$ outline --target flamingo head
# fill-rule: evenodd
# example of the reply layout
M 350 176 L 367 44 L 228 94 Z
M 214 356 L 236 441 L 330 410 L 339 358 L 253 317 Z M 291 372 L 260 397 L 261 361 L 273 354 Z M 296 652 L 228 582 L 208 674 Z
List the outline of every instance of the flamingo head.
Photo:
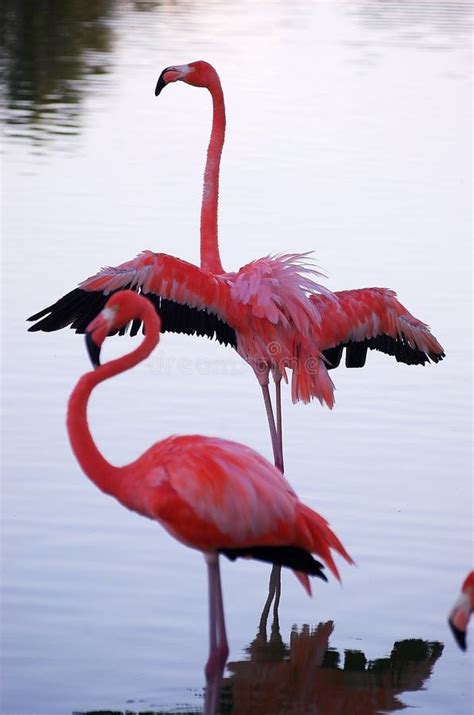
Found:
M 94 367 L 100 366 L 100 354 L 102 345 L 108 335 L 115 333 L 134 319 L 143 319 L 144 312 L 150 308 L 150 303 L 145 297 L 130 290 L 118 291 L 111 296 L 102 310 L 91 322 L 86 329 L 86 345 L 90 359 Z M 159 321 L 159 317 L 155 314 L 155 318 Z
M 171 66 L 164 69 L 160 75 L 155 88 L 155 96 L 158 96 L 163 88 L 169 83 L 179 81 L 183 81 L 191 85 L 201 87 L 209 87 L 213 81 L 218 81 L 218 75 L 214 68 L 208 63 L 204 61 L 196 61 L 188 64 Z
M 466 650 L 466 635 L 467 627 L 471 613 L 474 609 L 474 571 L 472 571 L 465 580 L 462 587 L 461 592 L 450 613 L 448 621 L 456 641 L 462 650 Z

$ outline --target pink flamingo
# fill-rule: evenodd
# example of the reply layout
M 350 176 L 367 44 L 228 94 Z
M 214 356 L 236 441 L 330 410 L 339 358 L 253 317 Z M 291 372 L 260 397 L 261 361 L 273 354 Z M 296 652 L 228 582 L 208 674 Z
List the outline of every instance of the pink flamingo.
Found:
M 461 588 L 461 592 L 452 609 L 449 615 L 448 622 L 457 643 L 462 650 L 466 650 L 466 636 L 467 628 L 470 617 L 474 610 L 474 571 L 471 571 L 465 579 Z
M 146 358 L 158 343 L 160 322 L 151 303 L 145 298 L 130 291 L 120 291 L 109 298 L 104 308 L 86 329 L 86 341 L 95 369 L 82 377 L 72 392 L 68 405 L 67 428 L 73 451 L 85 474 L 104 492 L 112 496 L 129 509 L 158 522 L 173 536 L 186 545 L 203 552 L 208 571 L 210 652 L 206 667 L 207 696 L 205 712 L 211 715 L 216 712 L 219 684 L 228 654 L 219 567 L 219 553 L 231 558 L 249 557 L 291 568 L 310 596 L 311 590 L 308 574 L 326 580 L 321 563 L 312 557 L 313 552 L 324 560 L 335 577 L 340 578 L 330 549 L 338 553 L 348 562 L 353 562 L 339 540 L 322 517 L 301 502 L 279 470 L 250 448 L 231 441 L 197 435 L 171 436 L 155 444 L 130 464 L 120 467 L 111 465 L 99 451 L 89 430 L 87 408 L 92 390 L 100 383 L 131 368 Z M 144 322 L 145 336 L 139 347 L 128 354 L 100 366 L 100 349 L 107 335 L 120 329 L 134 318 Z
M 219 254 L 217 228 L 217 211 L 220 162 L 225 132 L 225 110 L 223 93 L 217 71 L 206 62 L 198 61 L 185 65 L 168 67 L 160 75 L 154 92 L 158 95 L 166 84 L 177 81 L 209 89 L 213 104 L 213 121 L 205 168 L 201 221 L 201 268 L 167 254 L 144 251 L 134 259 L 114 267 L 104 268 L 54 303 L 28 319 L 36 322 L 29 331 L 53 331 L 68 326 L 81 333 L 115 290 L 128 289 L 143 293 L 151 300 L 162 321 L 162 330 L 213 337 L 222 343 L 232 345 L 253 368 L 261 385 L 272 441 L 275 464 L 283 471 L 280 381 L 288 379 L 287 370 L 292 370 L 292 400 L 306 403 L 315 398 L 331 407 L 334 403 L 334 387 L 327 370 L 338 365 L 345 347 L 347 367 L 362 367 L 368 349 L 375 349 L 395 356 L 398 361 L 414 365 L 440 361 L 444 356 L 443 349 L 430 332 L 427 325 L 413 316 L 397 300 L 394 292 L 381 287 L 332 293 L 315 282 L 316 270 L 308 263 L 307 254 L 288 254 L 255 260 L 234 273 L 224 273 Z M 276 423 L 268 387 L 270 371 L 276 383 Z M 130 332 L 136 335 L 141 321 L 134 320 Z

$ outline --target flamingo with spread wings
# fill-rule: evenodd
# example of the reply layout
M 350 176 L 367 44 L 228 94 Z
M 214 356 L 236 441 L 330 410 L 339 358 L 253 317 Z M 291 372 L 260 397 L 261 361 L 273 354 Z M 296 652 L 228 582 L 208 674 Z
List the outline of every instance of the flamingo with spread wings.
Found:
M 302 503 L 279 470 L 249 447 L 231 441 L 197 435 L 171 436 L 155 444 L 130 464 L 119 467 L 111 465 L 99 451 L 90 432 L 87 416 L 88 402 L 93 389 L 102 382 L 131 368 L 146 358 L 158 343 L 160 321 L 150 301 L 130 291 L 120 291 L 109 298 L 104 308 L 86 329 L 87 346 L 96 369 L 84 375 L 73 390 L 68 404 L 67 427 L 72 449 L 83 470 L 99 489 L 112 496 L 129 509 L 158 522 L 179 541 L 203 552 L 207 564 L 209 581 L 210 654 L 206 667 L 208 691 L 205 713 L 215 715 L 219 684 L 228 653 L 219 569 L 219 555 L 223 554 L 232 560 L 242 556 L 291 568 L 310 595 L 311 589 L 308 574 L 326 580 L 323 564 L 312 557 L 314 553 L 323 560 L 337 579 L 339 574 L 331 552 L 336 552 L 348 562 L 352 560 L 324 518 Z M 100 365 L 100 348 L 109 333 L 120 329 L 132 319 L 138 319 L 145 324 L 145 336 L 140 345 L 130 353 Z
M 333 293 L 315 282 L 318 274 L 306 254 L 286 254 L 255 260 L 234 273 L 224 272 L 219 253 L 217 223 L 219 175 L 226 121 L 223 92 L 217 72 L 207 62 L 199 61 L 184 65 L 168 67 L 160 74 L 155 92 L 158 96 L 165 85 L 177 81 L 209 89 L 213 103 L 213 121 L 205 168 L 200 227 L 201 251 L 201 268 L 173 256 L 146 250 L 132 260 L 114 267 L 104 268 L 54 303 L 28 318 L 35 323 L 29 331 L 53 331 L 69 326 L 80 333 L 103 307 L 111 293 L 127 288 L 142 293 L 151 300 L 162 321 L 162 330 L 210 337 L 233 347 L 253 368 L 261 386 L 271 435 L 275 464 L 283 471 L 280 382 L 291 371 L 292 400 L 307 402 L 315 398 L 332 408 L 334 401 L 334 386 L 327 370 L 339 365 L 344 348 L 348 367 L 362 367 L 368 349 L 375 349 L 395 356 L 398 361 L 410 364 L 436 363 L 444 357 L 444 350 L 426 326 L 399 303 L 394 292 L 383 288 L 371 288 Z M 276 383 L 276 422 L 268 388 L 270 371 Z M 140 320 L 131 323 L 131 335 L 140 328 Z

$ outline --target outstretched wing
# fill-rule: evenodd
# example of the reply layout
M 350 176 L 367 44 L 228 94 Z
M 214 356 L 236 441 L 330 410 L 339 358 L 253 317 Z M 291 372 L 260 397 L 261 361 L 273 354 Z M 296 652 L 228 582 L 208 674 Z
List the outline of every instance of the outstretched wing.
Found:
M 217 339 L 221 343 L 235 347 L 237 343 L 234 329 L 226 322 L 227 312 L 230 308 L 230 289 L 224 281 L 192 264 L 169 255 L 144 251 L 134 259 L 115 267 L 106 267 L 84 281 L 53 304 L 31 316 L 28 320 L 37 321 L 28 331 L 55 331 L 69 326 L 78 333 L 83 333 L 90 322 L 104 306 L 111 294 L 119 290 L 128 289 L 145 294 L 153 304 L 162 321 L 162 331 L 199 335 Z M 130 325 L 130 335 L 138 333 L 141 323 L 137 320 Z M 120 330 L 121 335 L 127 331 L 128 326 Z
M 365 288 L 338 292 L 333 294 L 338 301 L 330 300 L 325 295 L 311 295 L 311 301 L 316 304 L 322 317 L 321 322 L 317 330 L 321 350 L 328 361 L 328 368 L 336 368 L 340 363 L 344 347 L 346 351 L 345 363 L 347 367 L 362 367 L 365 363 L 368 348 L 394 356 L 397 361 L 409 364 L 424 364 L 430 361 L 437 363 L 445 356 L 443 348 L 431 333 L 427 325 L 413 316 L 397 299 L 394 291 L 383 288 Z

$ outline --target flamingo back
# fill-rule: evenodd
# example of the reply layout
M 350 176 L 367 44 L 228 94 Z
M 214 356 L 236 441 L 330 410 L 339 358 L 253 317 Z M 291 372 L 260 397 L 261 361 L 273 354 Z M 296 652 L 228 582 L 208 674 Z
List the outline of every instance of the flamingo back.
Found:
M 310 334 L 311 323 L 321 321 L 317 304 L 313 304 L 308 297 L 312 294 L 324 294 L 330 299 L 331 292 L 315 281 L 314 276 L 322 276 L 307 259 L 308 253 L 288 253 L 258 259 L 244 266 L 236 273 L 226 274 L 226 279 L 231 288 L 231 294 L 236 303 L 250 306 L 253 317 L 264 319 L 275 325 L 279 323 L 283 327 L 293 326 L 306 337 Z
M 314 328 L 321 323 L 322 318 L 317 301 L 311 301 L 314 296 L 324 296 L 329 303 L 333 300 L 331 292 L 316 282 L 314 278 L 321 275 L 307 259 L 308 254 L 294 254 L 290 253 L 259 259 L 243 267 L 235 274 L 226 274 L 225 278 L 231 287 L 231 295 L 236 306 L 240 306 L 241 318 L 239 328 L 236 332 L 239 352 L 253 367 L 257 375 L 265 377 L 265 370 L 271 369 L 288 381 L 288 370 L 292 370 L 291 381 L 292 400 L 307 403 L 315 398 L 331 407 L 334 403 L 334 386 L 328 375 L 321 352 L 313 338 Z

